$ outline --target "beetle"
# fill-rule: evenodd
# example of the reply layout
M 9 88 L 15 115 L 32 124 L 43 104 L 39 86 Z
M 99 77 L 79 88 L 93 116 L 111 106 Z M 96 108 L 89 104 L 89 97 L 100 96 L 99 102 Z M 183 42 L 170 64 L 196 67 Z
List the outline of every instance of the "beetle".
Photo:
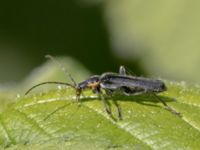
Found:
M 167 90 L 167 88 L 164 82 L 160 80 L 155 79 L 157 80 L 142 77 L 138 77 L 129 75 L 126 74 L 126 70 L 124 66 L 120 66 L 119 73 L 120 74 L 109 72 L 111 73 L 103 73 L 100 77 L 100 87 L 106 91 L 106 93 L 112 97 L 113 93 L 113 92 L 118 91 L 123 92 L 121 93 L 127 96 L 134 95 L 146 94 L 150 94 L 153 95 L 156 99 L 157 100 L 163 104 L 167 109 L 173 113 L 178 116 L 181 116 L 181 114 L 169 106 L 167 105 L 168 104 L 156 95 L 158 93 L 163 92 Z M 117 104 L 116 105 L 118 109 L 118 117 L 121 118 L 121 110 Z
M 104 105 L 106 112 L 113 118 L 110 108 L 106 99 L 105 98 L 103 93 L 101 89 L 103 89 L 112 99 L 114 91 L 119 91 L 126 96 L 143 94 L 147 93 L 151 94 L 159 101 L 170 111 L 175 114 L 181 117 L 180 113 L 176 112 L 174 109 L 169 106 L 160 98 L 155 94 L 166 91 L 167 89 L 163 81 L 159 80 L 155 80 L 147 78 L 128 75 L 126 74 L 126 70 L 124 66 L 120 66 L 119 71 L 119 73 L 108 72 L 104 73 L 101 75 L 94 75 L 83 81 L 77 84 L 71 75 L 65 69 L 62 65 L 55 60 L 52 56 L 48 55 L 46 57 L 56 62 L 70 79 L 73 83 L 73 84 L 62 82 L 53 81 L 40 83 L 30 88 L 25 94 L 26 95 L 35 88 L 42 85 L 47 84 L 59 84 L 69 86 L 75 89 L 77 101 L 78 101 L 80 100 L 80 96 L 83 90 L 87 89 L 91 89 L 94 93 L 98 94 L 102 101 Z M 121 121 L 122 117 L 121 109 L 116 101 L 113 101 L 115 106 L 116 106 L 118 114 L 118 117 Z

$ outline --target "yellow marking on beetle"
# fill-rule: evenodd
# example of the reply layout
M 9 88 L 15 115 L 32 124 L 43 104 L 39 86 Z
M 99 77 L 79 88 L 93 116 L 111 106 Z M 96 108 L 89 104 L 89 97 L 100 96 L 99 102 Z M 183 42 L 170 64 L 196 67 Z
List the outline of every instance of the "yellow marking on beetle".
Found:
M 98 86 L 99 86 L 100 82 L 99 81 L 97 82 L 90 83 L 86 86 L 89 88 L 94 88 Z

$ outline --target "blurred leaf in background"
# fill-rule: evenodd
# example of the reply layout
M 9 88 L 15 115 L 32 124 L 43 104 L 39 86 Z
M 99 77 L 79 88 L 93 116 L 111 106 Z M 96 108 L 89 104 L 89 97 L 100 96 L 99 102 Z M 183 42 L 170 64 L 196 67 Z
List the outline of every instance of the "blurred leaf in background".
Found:
M 104 8 L 106 19 L 111 36 L 111 40 L 113 48 L 113 52 L 121 58 L 131 60 L 139 60 L 141 65 L 149 74 L 163 77 L 175 80 L 186 80 L 192 82 L 196 82 L 200 83 L 200 68 L 199 70 L 200 58 L 200 8 L 199 10 L 200 2 L 196 0 L 192 1 L 184 0 L 172 0 L 164 1 L 154 0 L 150 1 L 138 0 L 128 0 L 124 1 L 118 0 L 109 0 L 104 3 Z
M 177 0 L 163 1 L 154 0 L 149 2 L 147 1 L 129 0 L 125 1 L 115 0 L 93 0 L 70 0 L 66 1 L 62 0 L 56 1 L 20 1 L 4 1 L 0 2 L 0 65 L 1 71 L 0 78 L 0 82 L 15 81 L 21 80 L 36 66 L 43 62 L 45 54 L 72 56 L 78 60 L 91 71 L 97 74 L 104 72 L 117 70 L 118 66 L 121 64 L 128 66 L 137 74 L 156 76 L 176 80 L 182 80 L 199 83 L 200 73 L 198 66 L 200 62 L 199 56 L 200 56 L 199 44 L 200 34 L 200 19 L 199 7 L 200 3 L 196 1 Z
M 50 0 L 38 1 L 25 1 L 21 0 L 17 1 L 1 1 L 0 4 L 0 67 L 1 71 L 0 78 L 0 82 L 20 81 L 34 68 L 44 62 L 44 55 L 48 54 L 55 55 L 62 55 L 74 57 L 89 69 L 99 73 L 104 71 L 102 70 L 112 70 L 114 64 L 118 67 L 117 63 L 111 63 L 112 58 L 109 44 L 107 31 L 103 21 L 102 9 L 100 5 L 87 5 L 83 2 L 75 0 L 64 0 L 54 1 Z

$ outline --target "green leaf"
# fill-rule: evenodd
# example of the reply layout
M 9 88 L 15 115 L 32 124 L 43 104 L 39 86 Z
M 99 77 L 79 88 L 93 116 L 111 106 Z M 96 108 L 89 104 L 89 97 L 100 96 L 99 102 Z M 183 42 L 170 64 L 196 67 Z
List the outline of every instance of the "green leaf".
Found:
M 116 95 L 113 99 L 118 102 L 122 110 L 123 116 L 123 121 L 116 121 L 110 118 L 105 111 L 102 103 L 98 96 L 93 93 L 90 90 L 82 92 L 81 103 L 76 102 L 75 91 L 70 88 L 62 88 L 49 90 L 46 92 L 39 92 L 25 96 L 21 96 L 19 100 L 7 108 L 0 116 L 0 149 L 6 148 L 10 150 L 17 149 L 90 149 L 168 149 L 199 149 L 200 145 L 199 139 L 200 135 L 200 90 L 199 86 L 189 85 L 185 83 L 180 83 L 165 81 L 168 87 L 168 91 L 160 94 L 159 97 L 166 101 L 168 105 L 172 107 L 177 111 L 181 113 L 183 117 L 181 118 L 168 111 L 161 103 L 157 102 L 155 98 L 149 95 L 131 96 Z M 113 114 L 117 119 L 117 113 L 111 99 L 106 97 L 110 104 Z
M 199 88 L 193 87 L 189 89 L 186 87 L 177 83 L 168 83 L 169 87 L 169 91 L 163 94 L 162 98 L 166 100 L 170 106 L 171 106 L 183 115 L 181 119 L 167 110 L 159 103 L 157 103 L 153 97 L 145 96 L 126 97 L 118 100 L 123 112 L 123 121 L 113 121 L 105 112 L 102 103 L 95 95 L 88 91 L 84 93 L 85 95 L 80 106 L 75 100 L 74 91 L 70 88 L 59 90 L 54 90 L 47 93 L 38 94 L 25 97 L 8 109 L 1 115 L 0 124 L 0 142 L 2 147 L 13 145 L 18 145 L 21 147 L 40 147 L 54 145 L 55 149 L 61 146 L 73 148 L 83 147 L 83 148 L 87 149 L 87 147 L 94 148 L 127 148 L 156 149 L 197 149 L 200 145 L 199 141 L 200 129 Z M 115 110 L 111 104 L 113 113 L 116 116 Z M 177 101 L 172 101 L 172 98 L 176 98 Z M 52 144 L 56 141 L 57 145 Z M 57 111 L 53 113 L 56 109 Z

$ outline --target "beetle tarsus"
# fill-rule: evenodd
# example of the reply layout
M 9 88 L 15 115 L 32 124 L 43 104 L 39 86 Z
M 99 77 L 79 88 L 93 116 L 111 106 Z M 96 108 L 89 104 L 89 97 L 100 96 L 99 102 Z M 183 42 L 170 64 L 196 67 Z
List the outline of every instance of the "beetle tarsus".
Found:
M 178 112 L 174 109 L 168 105 L 167 104 L 167 103 L 160 98 L 154 93 L 151 94 L 160 102 L 165 106 L 165 108 L 174 114 L 179 117 L 182 117 L 181 113 Z
M 117 101 L 113 100 L 113 102 L 117 109 L 118 117 L 119 120 L 122 120 L 122 114 L 121 109 L 118 104 Z

